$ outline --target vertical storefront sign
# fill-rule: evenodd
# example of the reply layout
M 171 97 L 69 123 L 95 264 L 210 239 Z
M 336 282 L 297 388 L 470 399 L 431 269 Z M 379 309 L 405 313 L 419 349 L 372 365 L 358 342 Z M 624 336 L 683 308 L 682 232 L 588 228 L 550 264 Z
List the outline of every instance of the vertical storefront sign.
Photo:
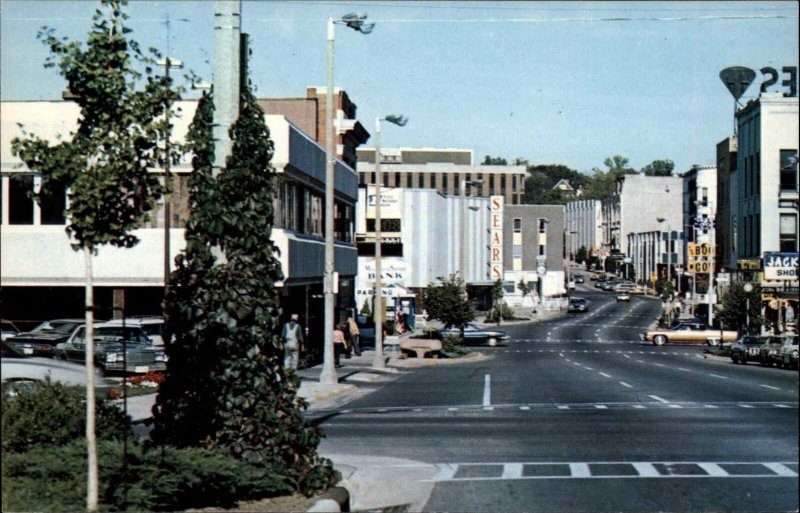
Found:
M 490 209 L 491 213 L 490 226 L 490 280 L 494 281 L 503 279 L 504 275 L 503 264 L 503 226 L 504 196 L 492 196 L 490 199 Z

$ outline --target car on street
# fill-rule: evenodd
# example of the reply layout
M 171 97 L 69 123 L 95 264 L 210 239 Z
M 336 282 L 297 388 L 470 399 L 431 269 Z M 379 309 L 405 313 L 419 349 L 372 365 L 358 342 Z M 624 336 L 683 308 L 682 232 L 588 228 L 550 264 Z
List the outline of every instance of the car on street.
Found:
M 95 364 L 106 373 L 121 372 L 144 374 L 151 372 L 160 372 L 166 370 L 166 356 L 163 348 L 154 346 L 152 341 L 140 327 L 133 326 L 124 328 L 115 324 L 102 323 L 94 326 L 94 346 Z M 67 341 L 58 345 L 55 352 L 55 358 L 82 363 L 85 359 L 86 350 L 85 337 L 85 327 L 81 326 L 70 337 Z
M 602 287 L 606 280 L 605 278 L 597 278 L 595 281 L 595 288 L 602 289 Z
M 578 275 L 574 275 L 574 282 L 577 284 L 581 284 L 585 283 L 585 276 L 582 274 L 576 274 Z
M 788 341 L 782 346 L 780 356 L 780 364 L 785 368 L 797 369 L 799 367 L 798 362 L 800 355 L 798 345 L 798 335 L 793 335 L 795 336 L 788 337 Z
M 4 341 L 8 338 L 12 336 L 20 333 L 20 331 L 13 322 L 3 319 L 0 322 L 0 340 Z
M 154 346 L 164 347 L 164 334 L 165 322 L 163 316 L 136 316 L 134 317 L 128 317 L 124 319 L 112 319 L 104 324 L 111 326 L 134 326 L 142 329 L 152 341 Z
M 472 323 L 468 323 L 464 328 L 464 344 L 483 343 L 487 343 L 491 346 L 495 346 L 498 342 L 509 338 L 505 331 L 488 328 L 484 329 Z M 460 335 L 461 333 L 457 326 L 439 330 L 442 337 L 453 334 Z
M 773 335 L 768 337 L 766 343 L 761 348 L 759 356 L 759 361 L 762 365 L 769 366 L 777 365 L 778 367 L 782 366 L 782 352 L 783 346 L 791 341 L 791 336 L 783 335 Z
M 71 320 L 59 319 L 61 320 L 46 321 L 28 332 L 21 333 L 6 339 L 7 343 L 27 355 L 47 357 L 52 357 L 54 354 L 55 346 L 66 341 L 83 323 L 83 320 Z
M 615 287 L 619 282 L 612 280 L 604 280 L 600 288 L 604 291 L 613 291 Z
M 711 346 L 717 346 L 724 342 L 732 342 L 737 340 L 738 333 L 736 331 L 713 329 L 702 323 L 681 322 L 669 328 L 662 328 L 649 330 L 639 335 L 642 341 L 648 341 L 657 346 L 661 346 L 667 343 L 705 343 Z
M 0 373 L 2 382 L 15 384 L 45 381 L 48 377 L 51 381 L 78 386 L 86 386 L 87 381 L 86 368 L 81 365 L 47 358 L 35 357 L 30 357 L 20 353 L 3 341 L 0 356 Z M 95 382 L 95 387 L 107 387 L 113 384 L 109 381 L 105 380 L 97 370 Z
M 630 292 L 624 291 L 618 291 L 616 294 L 616 301 L 618 302 L 622 301 L 629 302 L 631 301 L 631 296 Z
M 746 364 L 750 361 L 760 361 L 763 347 L 769 343 L 769 337 L 752 335 L 744 335 L 733 343 L 730 348 L 730 356 L 733 363 Z
M 69 333 L 75 328 L 85 323 L 85 319 L 72 318 L 70 319 L 56 319 L 44 321 L 26 333 L 33 333 L 53 331 Z M 98 319 L 95 319 L 95 322 L 104 322 Z
M 572 313 L 574 312 L 579 313 L 588 312 L 588 305 L 589 303 L 587 299 L 580 297 L 574 297 L 569 300 L 568 308 L 568 312 Z

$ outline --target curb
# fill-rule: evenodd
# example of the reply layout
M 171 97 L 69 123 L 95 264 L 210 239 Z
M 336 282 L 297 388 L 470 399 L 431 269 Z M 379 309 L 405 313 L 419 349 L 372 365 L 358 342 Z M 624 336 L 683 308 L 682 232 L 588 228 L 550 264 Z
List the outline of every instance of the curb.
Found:
M 340 485 L 327 490 L 315 503 L 308 511 L 310 513 L 337 513 L 350 511 L 350 495 L 348 490 Z
M 308 401 L 312 400 L 316 402 L 320 402 L 328 399 L 332 399 L 345 394 L 353 391 L 357 388 L 355 385 L 347 384 L 337 386 L 334 390 L 324 393 L 319 393 L 311 395 L 305 398 Z
M 493 358 L 493 356 L 484 354 L 479 352 L 474 353 L 469 353 L 476 356 L 468 356 L 460 358 L 437 359 L 429 358 L 420 359 L 418 358 L 408 358 L 404 359 L 402 365 L 399 361 L 391 362 L 392 365 L 403 368 L 414 368 L 434 366 L 459 364 L 462 363 L 470 363 L 488 360 Z

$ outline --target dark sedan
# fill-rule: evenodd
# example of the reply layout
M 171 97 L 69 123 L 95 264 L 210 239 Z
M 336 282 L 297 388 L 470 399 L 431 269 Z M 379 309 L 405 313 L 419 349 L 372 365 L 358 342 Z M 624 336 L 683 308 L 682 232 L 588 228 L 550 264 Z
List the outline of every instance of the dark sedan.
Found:
M 119 326 L 101 324 L 94 327 L 94 344 L 95 364 L 106 372 L 123 372 L 143 374 L 153 371 L 158 372 L 166 370 L 166 358 L 163 348 L 153 346 L 152 341 L 140 327 L 129 327 L 123 328 Z M 77 362 L 84 362 L 86 353 L 85 334 L 85 327 L 80 327 L 66 342 L 59 344 L 56 350 L 56 357 Z
M 7 343 L 20 353 L 31 356 L 53 357 L 55 353 L 55 347 L 60 343 L 66 342 L 82 323 L 82 321 L 72 320 L 58 320 L 56 321 L 48 321 L 36 327 L 33 331 L 18 334 L 7 339 Z

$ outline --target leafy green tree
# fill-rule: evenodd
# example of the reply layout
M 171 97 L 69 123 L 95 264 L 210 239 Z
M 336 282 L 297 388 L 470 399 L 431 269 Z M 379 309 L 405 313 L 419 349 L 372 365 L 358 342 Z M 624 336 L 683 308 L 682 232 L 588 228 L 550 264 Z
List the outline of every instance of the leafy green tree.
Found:
M 212 176 L 213 144 L 211 133 L 213 105 L 209 96 L 201 98 L 188 136 L 194 155 L 191 182 L 191 213 L 186 232 L 187 248 L 178 258 L 166 308 L 169 329 L 175 336 L 167 351 L 169 358 L 165 380 L 160 386 L 154 410 L 154 425 L 150 441 L 156 445 L 219 448 L 248 464 L 262 464 L 284 469 L 298 491 L 309 495 L 334 483 L 337 477 L 329 461 L 318 456 L 316 450 L 323 432 L 303 419 L 302 411 L 308 404 L 296 394 L 300 384 L 297 374 L 283 367 L 283 348 L 279 333 L 280 303 L 276 283 L 283 278 L 271 232 L 274 220 L 275 172 L 271 165 L 273 145 L 260 107 L 243 79 L 239 117 L 231 129 L 232 153 L 220 174 Z M 225 254 L 224 262 L 216 262 L 210 249 L 218 246 Z
M 123 24 L 128 17 L 123 11 L 124 0 L 101 0 L 101 8 L 95 11 L 92 28 L 85 43 L 56 37 L 53 29 L 44 28 L 37 36 L 51 51 L 44 67 L 58 69 L 79 109 L 78 128 L 68 137 L 53 143 L 23 130 L 23 137 L 11 141 L 12 154 L 19 156 L 29 170 L 43 177 L 42 189 L 34 197 L 39 201 L 59 191 L 68 190 L 67 229 L 75 250 L 83 250 L 86 262 L 87 385 L 86 420 L 88 468 L 87 477 L 87 510 L 98 510 L 98 471 L 95 429 L 95 390 L 94 386 L 92 257 L 103 244 L 126 248 L 133 246 L 139 241 L 131 231 L 141 226 L 163 192 L 158 176 L 150 171 L 165 159 L 157 145 L 168 129 L 163 116 L 164 112 L 179 95 L 179 91 L 171 91 L 169 80 L 152 72 L 157 52 L 143 53 L 136 42 L 127 37 L 131 31 Z
M 493 157 L 489 155 L 486 155 L 484 160 L 481 165 L 507 165 L 507 160 L 503 158 L 499 157 Z
M 588 251 L 586 247 L 585 246 L 581 246 L 577 251 L 576 253 L 575 260 L 577 263 L 583 263 L 587 261 L 588 257 Z
M 517 285 L 518 291 L 519 289 L 523 297 L 527 295 L 531 290 L 531 288 L 529 284 L 525 282 L 524 278 L 523 277 Z
M 441 321 L 447 328 L 454 326 L 462 330 L 466 324 L 474 319 L 474 312 L 464 293 L 464 281 L 454 273 L 446 278 L 439 278 L 439 284 L 429 284 L 425 292 L 424 302 L 429 318 Z
M 566 166 L 557 164 L 529 166 L 525 184 L 525 192 L 522 203 L 529 204 L 563 204 L 574 199 L 572 196 L 565 195 L 553 188 L 560 180 L 565 179 L 569 181 L 571 185 L 577 189 L 583 189 L 590 181 L 590 177 Z
M 613 155 L 615 156 L 607 157 L 604 161 L 604 165 L 609 168 L 609 172 L 616 175 L 629 174 L 634 174 L 637 172 L 633 169 L 628 167 L 629 162 L 629 158 L 619 155 Z
M 367 316 L 369 318 L 372 314 L 370 303 L 369 299 L 365 299 L 360 310 L 360 314 Z
M 727 329 L 736 329 L 743 333 L 748 332 L 748 312 L 749 314 L 749 334 L 755 334 L 759 333 L 764 320 L 761 314 L 761 287 L 757 285 L 753 285 L 753 290 L 748 294 L 744 289 L 744 283 L 740 282 L 733 282 L 722 299 L 721 305 L 722 307 L 719 313 L 719 319 Z
M 667 159 L 665 160 L 655 160 L 651 163 L 641 169 L 641 173 L 647 176 L 671 176 L 674 169 L 674 161 Z

